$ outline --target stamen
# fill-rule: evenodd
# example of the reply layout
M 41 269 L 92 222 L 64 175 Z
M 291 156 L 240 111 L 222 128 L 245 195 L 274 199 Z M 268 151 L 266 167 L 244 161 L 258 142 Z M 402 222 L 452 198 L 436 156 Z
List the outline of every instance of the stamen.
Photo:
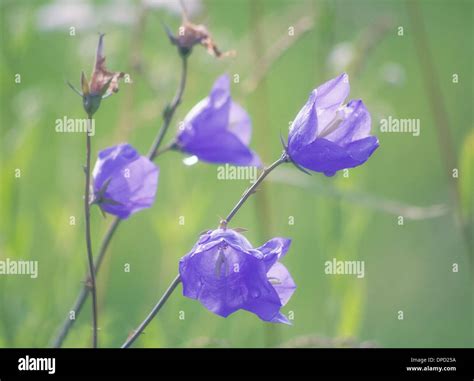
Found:
M 327 136 L 338 128 L 341 123 L 344 119 L 345 114 L 344 109 L 345 108 L 339 108 L 336 112 L 334 118 L 318 136 L 318 138 L 323 138 Z
M 220 278 L 222 271 L 222 267 L 225 263 L 226 264 L 226 258 L 223 251 L 225 250 L 223 248 L 219 248 L 218 255 L 216 262 L 215 269 L 215 276 L 218 278 Z M 227 276 L 228 271 L 228 267 L 226 266 L 226 271 L 225 275 Z
M 281 280 L 277 278 L 273 277 L 269 277 L 267 278 L 269 282 L 273 285 L 277 285 L 282 284 Z

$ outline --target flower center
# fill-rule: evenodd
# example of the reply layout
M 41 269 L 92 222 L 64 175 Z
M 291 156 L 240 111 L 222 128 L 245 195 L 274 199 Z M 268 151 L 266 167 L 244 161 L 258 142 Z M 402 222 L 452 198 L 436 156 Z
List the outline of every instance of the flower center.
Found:
M 225 266 L 224 276 L 227 276 L 229 268 L 228 267 L 226 258 L 224 252 L 224 247 L 219 247 L 215 267 L 215 275 L 218 279 L 219 278 L 221 277 L 222 271 L 223 266 Z
M 338 128 L 343 120 L 344 120 L 346 115 L 345 111 L 346 107 L 342 106 L 336 110 L 334 118 L 328 123 L 328 124 L 321 132 L 318 136 L 318 138 L 323 138 L 327 136 Z

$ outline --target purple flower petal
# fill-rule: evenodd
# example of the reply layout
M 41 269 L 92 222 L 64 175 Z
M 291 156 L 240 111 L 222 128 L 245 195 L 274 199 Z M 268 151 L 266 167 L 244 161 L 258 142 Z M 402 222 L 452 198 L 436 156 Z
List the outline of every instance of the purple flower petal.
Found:
M 350 88 L 347 75 L 344 73 L 339 76 L 323 84 L 313 91 L 308 101 L 299 112 L 293 124 L 289 134 L 287 151 L 291 159 L 296 165 L 331 176 L 335 174 L 338 170 L 355 167 L 364 163 L 378 146 L 377 138 L 370 136 L 371 120 L 370 114 L 361 100 L 354 100 L 345 106 L 341 106 L 349 93 Z
M 244 305 L 241 308 L 255 314 L 262 320 L 272 322 L 275 317 L 280 313 L 281 303 L 277 293 L 273 286 L 268 282 L 256 281 L 256 276 L 261 274 L 255 272 L 255 274 L 249 273 L 249 288 L 248 290 L 249 294 Z
M 292 159 L 303 167 L 317 172 L 321 172 L 328 176 L 334 175 L 338 170 L 355 167 L 364 163 L 375 150 L 378 146 L 378 140 L 374 137 L 369 137 L 368 140 L 363 142 L 363 150 L 359 149 L 360 143 L 354 142 L 345 149 L 334 143 L 323 138 L 317 139 L 312 143 L 306 146 L 300 150 L 291 154 Z M 349 149 L 351 145 L 353 149 Z
M 142 209 L 152 206 L 154 202 L 157 188 L 159 171 L 158 167 L 147 158 L 138 154 L 130 144 L 124 144 L 106 149 L 100 152 L 95 166 L 93 172 L 94 182 L 93 180 L 94 192 L 102 209 L 106 212 L 117 216 L 123 219 L 127 218 L 132 214 Z
M 118 171 L 129 163 L 137 159 L 139 156 L 138 152 L 129 144 L 121 144 L 116 146 L 110 147 L 103 150 L 98 153 L 98 159 L 93 170 L 94 186 L 100 189 L 108 178 L 114 173 Z
M 185 117 L 184 121 L 184 125 L 177 137 L 178 141 L 184 149 L 195 140 L 198 139 L 212 138 L 215 133 L 226 130 L 228 123 L 231 104 L 229 79 L 225 74 L 217 79 L 212 88 L 209 96 L 196 104 Z
M 312 142 L 317 136 L 332 120 L 336 111 L 342 104 L 349 94 L 350 88 L 347 74 L 344 73 L 339 76 L 326 82 L 311 92 L 308 100 L 294 120 L 290 129 L 288 144 L 292 150 L 300 149 L 303 145 Z
M 334 106 L 341 106 L 349 94 L 350 88 L 348 76 L 345 72 L 336 77 L 337 78 L 332 79 L 321 85 L 316 89 L 316 108 L 331 108 Z
M 222 106 L 228 102 L 230 98 L 230 80 L 229 75 L 225 74 L 217 78 L 218 79 L 214 83 L 210 93 L 209 98 L 214 108 L 218 108 Z
M 268 241 L 263 245 L 256 249 L 264 255 L 264 259 L 266 266 L 267 272 L 275 262 L 279 260 L 285 255 L 288 250 L 291 243 L 291 239 L 278 237 L 272 239 Z
M 279 313 L 270 321 L 273 323 L 280 323 L 289 325 L 293 325 L 291 323 L 286 316 L 281 313 Z
M 378 148 L 379 144 L 378 138 L 374 136 L 370 136 L 363 139 L 355 141 L 349 144 L 346 148 L 348 154 L 355 160 L 359 162 L 358 166 L 366 161 L 367 161 L 374 151 Z
M 232 101 L 231 105 L 229 117 L 229 129 L 234 135 L 238 137 L 243 144 L 248 146 L 250 142 L 252 129 L 251 126 L 251 120 L 247 112 L 238 104 Z
M 213 135 L 213 138 L 203 139 L 196 139 L 186 146 L 186 152 L 196 155 L 201 160 L 217 164 L 231 163 L 235 165 L 248 166 L 260 166 L 261 164 L 259 157 L 246 146 L 233 134 L 226 132 L 221 132 Z
M 296 289 L 296 285 L 290 274 L 284 265 L 277 261 L 270 269 L 267 274 L 268 280 L 269 278 L 280 299 L 282 306 L 286 305 Z
M 191 251 L 180 260 L 179 269 L 180 275 L 183 285 L 183 295 L 190 298 L 199 300 L 206 308 L 218 315 L 225 317 L 239 309 L 243 309 L 254 313 L 263 320 L 273 322 L 287 322 L 280 312 L 283 299 L 286 303 L 291 295 L 289 288 L 294 287 L 294 283 L 286 270 L 278 266 L 271 272 L 278 276 L 279 289 L 268 278 L 268 267 L 264 256 L 276 253 L 282 256 L 289 246 L 289 240 L 277 238 L 269 241 L 262 246 L 263 250 L 253 249 L 247 239 L 240 234 L 230 229 L 218 229 L 213 231 L 209 231 L 201 235 L 198 242 Z
M 316 89 L 310 95 L 306 103 L 299 112 L 291 125 L 288 140 L 288 147 L 293 150 L 297 150 L 302 148 L 304 144 L 313 140 L 316 134 L 318 124 L 315 105 L 316 95 Z
M 279 298 L 272 286 L 266 281 L 264 265 L 261 261 L 245 252 L 237 250 L 233 247 L 215 246 L 209 250 L 193 255 L 184 257 L 180 263 L 180 270 L 183 286 L 183 295 L 192 298 L 197 299 L 208 309 L 214 313 L 225 317 L 241 308 L 252 309 L 257 313 L 265 317 L 271 318 L 278 312 L 280 305 Z M 255 303 L 253 299 L 258 299 L 259 303 Z M 260 303 L 264 307 L 259 307 Z
M 248 147 L 251 134 L 251 122 L 249 116 L 242 107 L 232 101 L 230 94 L 230 85 L 229 78 L 225 75 L 217 79 L 209 96 L 193 107 L 184 120 L 183 127 L 177 136 L 177 145 L 185 152 L 197 156 L 199 160 L 215 163 L 226 163 L 245 166 L 261 166 L 260 158 Z
M 371 127 L 371 116 L 361 100 L 353 100 L 341 111 L 344 114 L 344 118 L 338 127 L 332 132 L 325 136 L 326 139 L 336 143 L 341 146 L 344 147 L 351 143 L 351 142 L 365 138 L 369 136 Z

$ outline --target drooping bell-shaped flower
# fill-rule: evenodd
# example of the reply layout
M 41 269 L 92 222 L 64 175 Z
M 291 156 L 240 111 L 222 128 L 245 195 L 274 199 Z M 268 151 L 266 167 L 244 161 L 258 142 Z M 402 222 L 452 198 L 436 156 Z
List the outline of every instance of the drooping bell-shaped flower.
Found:
M 199 160 L 215 163 L 226 163 L 243 166 L 261 166 L 260 158 L 248 147 L 251 136 L 251 121 L 249 116 L 243 108 L 232 100 L 230 93 L 230 82 L 227 75 L 223 75 L 216 80 L 208 97 L 196 104 L 186 116 L 176 138 L 177 148 L 184 152 L 197 156 Z
M 158 181 L 159 168 L 145 156 L 140 156 L 138 152 L 129 144 L 121 144 L 100 151 L 93 172 L 93 180 L 94 202 L 98 204 L 102 210 L 108 213 L 119 217 L 123 219 L 127 218 L 132 214 L 140 210 L 151 207 L 154 204 Z
M 254 249 L 245 237 L 231 229 L 217 229 L 203 234 L 190 252 L 180 260 L 179 270 L 182 283 L 184 296 L 198 300 L 209 310 L 218 315 L 225 317 L 240 309 L 246 310 L 255 314 L 262 320 L 275 323 L 289 323 L 288 319 L 280 312 L 281 307 L 285 305 L 293 294 L 296 286 L 288 271 L 279 261 L 286 254 L 291 242 L 288 238 L 273 238 L 259 248 Z
M 347 105 L 343 104 L 350 91 L 348 75 L 344 73 L 339 76 L 328 81 L 312 91 L 307 102 L 300 111 L 291 125 L 288 139 L 287 152 L 293 162 L 299 166 L 330 176 L 334 175 L 338 170 L 355 167 L 364 163 L 379 146 L 378 138 L 370 135 L 371 125 L 371 115 L 361 100 L 351 100 Z

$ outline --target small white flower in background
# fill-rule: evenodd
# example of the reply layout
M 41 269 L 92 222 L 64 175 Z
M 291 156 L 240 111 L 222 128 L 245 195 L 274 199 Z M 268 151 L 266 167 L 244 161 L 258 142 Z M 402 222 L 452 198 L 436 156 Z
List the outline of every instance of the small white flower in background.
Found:
M 182 12 L 182 8 L 179 0 L 142 0 L 142 4 L 147 7 L 152 8 L 164 9 L 180 16 Z M 192 17 L 200 13 L 202 9 L 202 0 L 185 0 L 184 3 L 188 16 Z
M 94 5 L 90 0 L 57 0 L 49 4 L 40 7 L 37 12 L 37 23 L 38 29 L 47 31 L 68 29 L 72 26 L 79 29 L 96 29 L 100 26 L 108 23 L 122 25 L 130 25 L 135 21 L 139 8 L 134 0 L 110 0 L 99 5 Z M 143 7 L 167 10 L 174 14 L 178 15 L 182 15 L 182 9 L 179 1 L 175 0 L 142 0 Z M 202 8 L 202 4 L 201 0 L 189 0 L 184 3 L 188 14 L 193 15 L 199 13 Z
M 335 45 L 335 46 L 329 54 L 327 64 L 329 68 L 336 72 L 340 72 L 345 71 L 354 58 L 354 45 L 349 42 L 343 42 Z
M 405 77 L 405 71 L 403 67 L 398 63 L 392 62 L 388 62 L 382 66 L 381 71 L 381 76 L 383 80 L 387 82 L 391 85 L 400 85 L 404 83 Z
M 88 29 L 95 27 L 97 23 L 96 16 L 92 6 L 89 1 L 83 1 L 79 0 L 75 1 L 67 0 L 63 1 L 57 0 L 55 2 L 39 7 L 37 14 L 37 26 L 39 30 L 52 30 L 65 29 L 74 26 L 75 28 Z

